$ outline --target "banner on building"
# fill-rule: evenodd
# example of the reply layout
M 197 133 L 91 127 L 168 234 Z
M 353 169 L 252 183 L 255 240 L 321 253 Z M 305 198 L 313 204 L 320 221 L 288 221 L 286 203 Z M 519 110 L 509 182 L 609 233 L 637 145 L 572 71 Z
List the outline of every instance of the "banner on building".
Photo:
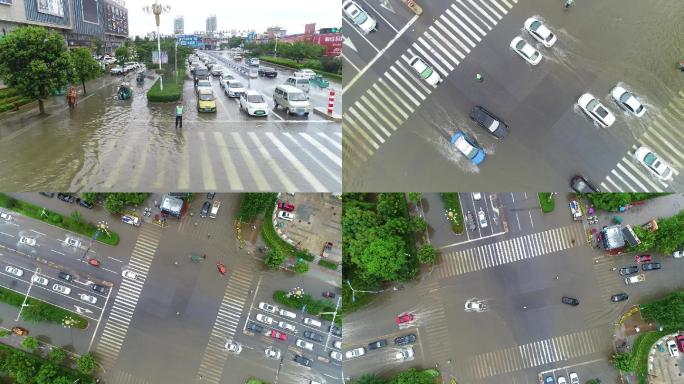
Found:
M 153 63 L 158 65 L 159 63 L 159 56 L 158 51 L 152 51 L 152 59 Z M 168 62 L 168 56 L 166 51 L 162 51 L 161 60 L 162 58 L 162 64 L 167 64 Z

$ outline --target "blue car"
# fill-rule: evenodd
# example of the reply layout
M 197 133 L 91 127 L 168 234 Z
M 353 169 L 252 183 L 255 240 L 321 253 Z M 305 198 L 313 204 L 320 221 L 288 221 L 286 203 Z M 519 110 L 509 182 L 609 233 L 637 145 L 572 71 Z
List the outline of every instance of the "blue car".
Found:
M 468 158 L 473 164 L 478 165 L 482 163 L 485 159 L 485 153 L 483 149 L 479 147 L 475 140 L 468 136 L 461 130 L 455 132 L 452 136 L 450 141 L 456 148 L 460 152 Z

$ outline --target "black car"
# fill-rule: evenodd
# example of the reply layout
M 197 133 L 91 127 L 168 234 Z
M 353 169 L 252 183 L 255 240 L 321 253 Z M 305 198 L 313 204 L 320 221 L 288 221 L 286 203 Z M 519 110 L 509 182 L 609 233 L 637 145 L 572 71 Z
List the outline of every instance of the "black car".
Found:
M 342 330 L 338 327 L 334 325 L 332 325 L 327 329 L 334 335 L 340 337 L 342 337 Z
M 207 199 L 209 200 L 213 200 L 213 197 L 214 199 L 216 193 L 214 192 L 208 192 L 207 195 Z
M 104 286 L 97 284 L 93 284 L 92 288 L 93 290 L 102 294 L 107 294 L 108 290 L 108 288 Z
M 294 360 L 296 362 L 304 366 L 309 367 L 311 366 L 312 362 L 312 360 L 300 355 L 295 355 Z
M 466 224 L 469 230 L 473 231 L 477 229 L 476 221 L 473 213 L 471 212 L 473 211 L 468 210 L 466 214 Z
M 54 197 L 54 193 L 52 192 L 39 192 L 40 194 L 49 198 L 50 198 Z
M 208 214 L 211 207 L 211 203 L 209 201 L 205 201 L 203 205 L 200 213 L 200 217 L 205 218 L 206 218 Z
M 562 303 L 565 304 L 575 306 L 579 305 L 579 300 L 577 299 L 565 296 L 563 296 L 562 299 Z
M 481 106 L 476 106 L 471 111 L 469 117 L 480 126 L 486 129 L 492 135 L 500 139 L 504 138 L 508 134 L 509 130 L 508 126 L 499 118 Z
M 263 333 L 264 330 L 262 326 L 258 324 L 251 322 L 249 322 L 245 328 L 255 333 Z
M 92 209 L 94 206 L 94 205 L 85 200 L 79 198 L 77 201 L 79 205 L 88 209 Z
M 414 343 L 417 339 L 416 335 L 414 334 L 409 334 L 401 336 L 400 336 L 394 339 L 394 344 L 399 345 L 404 345 Z
M 628 294 L 624 293 L 621 293 L 615 294 L 611 296 L 611 301 L 614 302 L 618 302 L 627 300 L 629 298 Z
M 304 333 L 304 337 L 319 342 L 323 342 L 323 338 L 322 335 L 316 333 L 311 331 L 305 331 Z
M 66 272 L 59 272 L 58 277 L 66 281 L 71 281 L 73 280 L 73 276 L 70 274 Z
M 75 198 L 71 195 L 63 193 L 58 193 L 57 196 L 57 198 L 65 202 L 70 204 L 74 202 Z
M 387 346 L 387 342 L 384 338 L 383 340 L 379 340 L 368 344 L 368 349 L 370 350 L 374 350 Z
M 582 194 L 592 193 L 596 193 L 600 192 L 600 190 L 583 177 L 579 175 L 575 175 L 571 180 L 570 187 L 576 192 Z
M 270 67 L 260 67 L 258 70 L 258 75 L 270 78 L 274 78 L 277 77 L 277 71 L 274 69 Z
M 623 276 L 626 276 L 637 273 L 639 271 L 639 267 L 635 265 L 634 266 L 626 267 L 624 267 L 619 270 L 619 274 Z
M 656 270 L 661 269 L 661 263 L 656 262 L 652 262 L 650 263 L 646 263 L 641 265 L 642 272 L 643 271 Z

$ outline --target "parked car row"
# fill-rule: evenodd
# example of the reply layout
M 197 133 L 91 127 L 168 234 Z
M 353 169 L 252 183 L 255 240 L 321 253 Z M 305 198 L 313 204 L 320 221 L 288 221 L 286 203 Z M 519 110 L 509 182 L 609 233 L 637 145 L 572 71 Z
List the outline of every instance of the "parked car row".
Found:
M 144 69 L 145 65 L 143 63 L 133 62 L 128 62 L 121 66 L 116 66 L 110 70 L 110 74 L 113 75 L 123 75 L 132 71 L 134 71 L 140 69 Z
M 31 276 L 30 281 L 35 284 L 46 287 L 50 286 L 50 280 L 44 276 L 35 274 Z M 53 283 L 51 289 L 56 292 L 66 295 L 70 295 L 72 291 L 70 287 L 57 283 Z M 4 271 L 14 276 L 21 278 L 25 273 L 23 269 L 12 266 L 6 266 Z M 78 296 L 82 301 L 94 304 L 98 301 L 96 296 L 80 293 Z M 96 284 L 91 285 L 93 291 L 106 295 L 109 290 L 106 286 Z M 74 277 L 70 274 L 66 272 L 60 271 L 57 278 L 70 282 L 74 280 Z

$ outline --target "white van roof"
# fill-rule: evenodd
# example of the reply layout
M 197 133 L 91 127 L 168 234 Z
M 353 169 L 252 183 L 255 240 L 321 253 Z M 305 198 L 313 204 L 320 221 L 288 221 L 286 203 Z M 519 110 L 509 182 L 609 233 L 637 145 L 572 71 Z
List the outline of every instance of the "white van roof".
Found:
M 276 88 L 278 88 L 288 93 L 304 93 L 301 89 L 294 86 L 289 85 L 285 84 L 281 84 L 276 86 Z

